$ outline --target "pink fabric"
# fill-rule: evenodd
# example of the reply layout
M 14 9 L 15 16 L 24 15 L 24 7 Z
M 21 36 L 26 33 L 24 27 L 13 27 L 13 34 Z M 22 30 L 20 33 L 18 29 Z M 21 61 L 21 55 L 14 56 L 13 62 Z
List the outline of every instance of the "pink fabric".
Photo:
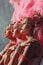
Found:
M 13 6 L 15 10 L 14 11 L 12 19 L 13 22 L 18 21 L 22 20 L 20 19 L 24 17 L 29 17 L 33 15 L 34 11 L 40 12 L 41 15 L 43 15 L 43 0 L 10 0 L 10 2 Z

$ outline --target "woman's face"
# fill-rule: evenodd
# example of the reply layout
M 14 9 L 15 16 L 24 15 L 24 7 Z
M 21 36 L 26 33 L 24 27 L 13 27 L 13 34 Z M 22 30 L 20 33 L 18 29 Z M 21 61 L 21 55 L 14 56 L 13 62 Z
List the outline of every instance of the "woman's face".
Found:
M 6 29 L 4 37 L 5 36 L 7 38 L 11 38 L 12 36 L 13 29 L 13 25 L 11 24 L 9 24 Z
M 28 21 L 27 20 L 28 19 L 23 20 L 22 27 L 21 28 L 21 32 L 20 30 L 21 34 L 28 35 L 30 33 L 30 29 L 28 25 L 27 24 Z

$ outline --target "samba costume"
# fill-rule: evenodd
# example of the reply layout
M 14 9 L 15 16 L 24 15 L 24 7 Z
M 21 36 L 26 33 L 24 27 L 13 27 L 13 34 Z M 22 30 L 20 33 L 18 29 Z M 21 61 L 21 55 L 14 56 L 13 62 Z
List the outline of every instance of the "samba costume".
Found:
M 10 3 L 13 5 L 14 11 L 13 15 L 12 20 L 13 23 L 8 25 L 5 33 L 5 37 L 8 38 L 9 38 L 10 42 L 9 40 L 9 43 L 5 48 L 0 54 L 0 65 L 36 65 L 34 64 L 39 65 L 43 57 L 43 0 L 36 0 L 38 1 L 34 0 L 24 0 L 26 1 L 22 0 L 10 0 Z

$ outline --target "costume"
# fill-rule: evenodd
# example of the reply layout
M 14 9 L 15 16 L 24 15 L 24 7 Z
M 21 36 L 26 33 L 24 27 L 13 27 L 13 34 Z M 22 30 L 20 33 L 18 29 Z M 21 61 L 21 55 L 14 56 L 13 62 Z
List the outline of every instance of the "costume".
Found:
M 34 0 L 24 0 L 26 1 L 22 0 L 10 0 L 10 2 L 13 6 L 14 10 L 15 9 L 12 20 L 13 22 L 13 23 L 8 25 L 6 30 L 5 33 L 5 37 L 9 39 L 10 40 L 8 45 L 6 47 L 0 54 L 0 65 L 36 65 L 34 64 L 39 65 L 41 61 L 43 58 L 43 14 L 42 16 L 43 12 L 43 6 L 42 2 L 43 2 L 42 0 L 36 0 L 38 1 Z M 38 4 L 38 8 L 37 6 Z M 39 11 L 38 9 L 39 7 Z
M 36 0 L 38 1 L 34 0 L 24 0 L 26 1 L 22 0 L 15 0 L 17 1 L 13 0 L 8 1 L 10 2 L 14 9 L 14 14 L 13 12 L 12 20 L 13 22 L 18 21 L 20 21 L 22 18 L 27 17 L 31 17 L 34 13 L 34 11 L 36 11 L 42 15 L 43 17 L 43 0 Z

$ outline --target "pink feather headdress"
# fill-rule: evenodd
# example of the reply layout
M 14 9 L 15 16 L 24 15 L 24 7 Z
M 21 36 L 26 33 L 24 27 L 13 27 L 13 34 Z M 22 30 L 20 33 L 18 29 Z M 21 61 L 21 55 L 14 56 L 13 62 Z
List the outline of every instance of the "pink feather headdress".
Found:
M 10 0 L 10 2 L 14 9 L 14 14 L 13 12 L 12 20 L 13 22 L 20 21 L 22 18 L 27 17 L 31 17 L 34 13 L 34 11 L 36 11 L 42 15 L 43 17 L 43 0 Z

